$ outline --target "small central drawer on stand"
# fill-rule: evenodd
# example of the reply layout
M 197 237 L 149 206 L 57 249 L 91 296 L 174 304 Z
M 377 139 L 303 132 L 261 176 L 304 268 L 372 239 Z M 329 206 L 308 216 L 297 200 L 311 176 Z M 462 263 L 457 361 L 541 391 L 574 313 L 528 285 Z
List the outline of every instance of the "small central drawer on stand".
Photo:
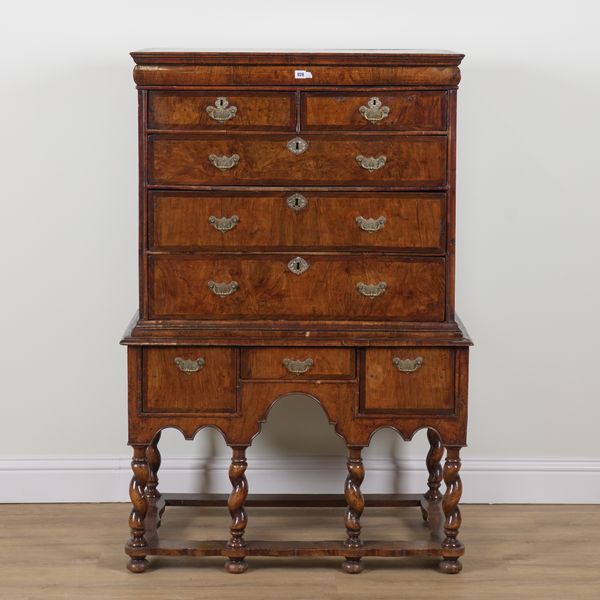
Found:
M 305 380 L 324 379 L 352 379 L 356 378 L 355 353 L 354 349 L 343 349 L 304 347 L 291 347 L 287 348 L 255 348 L 242 350 L 241 363 L 241 379 Z

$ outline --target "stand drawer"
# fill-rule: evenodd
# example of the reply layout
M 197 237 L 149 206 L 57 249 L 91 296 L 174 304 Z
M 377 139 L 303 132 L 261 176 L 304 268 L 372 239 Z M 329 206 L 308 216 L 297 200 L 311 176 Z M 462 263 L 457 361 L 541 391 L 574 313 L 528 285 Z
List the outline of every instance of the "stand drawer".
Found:
M 363 394 L 361 410 L 366 413 L 422 412 L 420 411 L 450 412 L 454 411 L 455 387 L 455 351 L 450 349 L 410 347 L 399 347 L 392 349 L 367 349 L 365 353 L 363 383 Z
M 355 351 L 351 349 L 337 349 L 306 347 L 287 347 L 285 348 L 259 348 L 243 349 L 241 356 L 241 379 L 247 379 L 308 380 L 317 379 L 355 379 Z
M 445 246 L 445 193 L 379 192 L 280 192 L 178 192 L 154 191 L 149 193 L 150 232 L 149 246 L 151 250 L 196 250 L 207 249 L 236 251 L 245 249 L 260 250 L 280 250 L 293 248 L 298 251 L 329 249 L 393 250 L 426 253 L 442 253 Z
M 232 348 L 182 347 L 173 348 L 161 347 L 144 349 L 142 358 L 143 380 L 142 411 L 148 413 L 231 413 L 236 411 L 236 351 Z

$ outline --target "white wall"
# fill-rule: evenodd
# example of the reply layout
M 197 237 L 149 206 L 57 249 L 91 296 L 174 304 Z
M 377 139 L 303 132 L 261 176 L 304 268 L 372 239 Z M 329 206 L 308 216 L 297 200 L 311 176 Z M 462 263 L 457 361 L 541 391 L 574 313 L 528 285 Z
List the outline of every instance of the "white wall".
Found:
M 475 341 L 471 371 L 470 447 L 465 452 L 465 499 L 489 501 L 597 501 L 600 457 L 597 435 L 600 418 L 599 337 L 600 196 L 597 183 L 600 167 L 600 40 L 596 30 L 599 16 L 593 1 L 413 2 L 388 1 L 270 2 L 228 0 L 221 18 L 211 2 L 92 1 L 10 2 L 4 5 L 0 36 L 2 67 L 0 82 L 2 212 L 0 220 L 1 300 L 0 389 L 1 396 L 0 489 L 4 500 L 120 499 L 126 497 L 126 389 L 125 352 L 117 342 L 136 305 L 136 99 L 128 51 L 145 47 L 448 48 L 466 53 L 459 101 L 457 306 Z M 252 464 L 275 469 L 278 477 L 264 477 L 253 489 L 288 485 L 290 467 L 319 471 L 326 488 L 344 450 L 317 407 L 306 398 L 292 398 L 278 406 L 250 454 Z M 414 471 L 425 448 L 422 435 L 410 447 L 388 432 L 381 432 L 367 453 L 374 475 L 365 483 L 375 489 L 389 489 L 393 473 L 380 460 L 391 454 Z M 193 444 L 168 431 L 163 446 L 164 456 L 175 457 L 164 478 L 183 485 L 187 458 L 223 457 L 228 453 L 219 437 L 204 431 Z M 420 486 L 421 473 L 410 479 L 408 487 Z

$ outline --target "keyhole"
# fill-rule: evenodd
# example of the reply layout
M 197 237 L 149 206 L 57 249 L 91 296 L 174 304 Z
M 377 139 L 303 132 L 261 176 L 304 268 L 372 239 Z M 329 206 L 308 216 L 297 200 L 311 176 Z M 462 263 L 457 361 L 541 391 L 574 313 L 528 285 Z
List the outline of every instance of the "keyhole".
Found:
M 300 199 L 296 198 L 294 200 L 294 205 L 297 207 L 299 207 L 299 200 Z
M 219 105 L 222 107 L 224 104 L 224 100 L 221 98 L 219 101 Z
M 296 270 L 300 270 L 300 263 L 298 260 L 295 265 Z
M 300 143 L 297 141 L 296 140 L 295 146 L 296 150 L 299 150 L 300 148 Z
M 372 106 L 376 106 L 377 102 L 375 99 L 372 99 Z

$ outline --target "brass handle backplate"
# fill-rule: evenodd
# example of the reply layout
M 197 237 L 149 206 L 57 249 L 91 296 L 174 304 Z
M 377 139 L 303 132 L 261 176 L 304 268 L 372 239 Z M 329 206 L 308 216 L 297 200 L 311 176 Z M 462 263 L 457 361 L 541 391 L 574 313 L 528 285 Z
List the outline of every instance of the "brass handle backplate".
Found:
M 219 169 L 223 171 L 230 169 L 234 167 L 239 163 L 240 157 L 237 153 L 230 156 L 210 154 L 208 158 L 212 165 Z
M 187 375 L 191 375 L 199 371 L 203 368 L 205 364 L 205 358 L 191 359 L 186 359 L 179 357 L 175 357 L 174 361 L 179 370 Z
M 401 372 L 407 374 L 411 373 L 417 370 L 422 366 L 423 362 L 423 358 L 418 356 L 414 359 L 402 359 L 398 357 L 394 357 L 392 360 L 393 365 Z
M 302 360 L 297 360 L 288 358 L 284 358 L 282 362 L 284 367 L 291 373 L 299 375 L 307 372 L 314 364 L 313 359 L 309 358 Z
M 387 283 L 382 281 L 376 284 L 366 284 L 362 282 L 357 283 L 356 288 L 359 293 L 366 297 L 370 298 L 374 298 L 382 295 L 386 291 L 387 287 Z
M 239 221 L 239 217 L 237 215 L 233 215 L 230 217 L 220 217 L 210 216 L 208 220 L 211 225 L 216 229 L 224 233 L 234 228 Z
M 387 159 L 386 155 L 382 155 L 378 157 L 366 157 L 362 155 L 356 156 L 356 160 L 359 166 L 371 172 L 381 169 L 386 163 Z
M 372 218 L 365 218 L 361 216 L 357 216 L 355 220 L 358 225 L 361 229 L 370 233 L 379 231 L 386 225 L 386 219 L 383 215 L 376 219 Z
M 211 118 L 216 121 L 221 122 L 227 121 L 236 116 L 238 110 L 236 106 L 230 106 L 226 97 L 217 97 L 214 107 L 210 105 L 206 107 L 206 111 Z
M 211 280 L 207 284 L 210 291 L 214 294 L 221 297 L 228 296 L 234 293 L 239 289 L 239 285 L 237 281 L 233 281 L 222 283 L 218 283 Z
M 371 97 L 366 105 L 359 108 L 359 112 L 364 118 L 370 122 L 377 122 L 382 120 L 388 116 L 390 111 L 389 106 L 382 106 L 381 100 L 377 97 Z

